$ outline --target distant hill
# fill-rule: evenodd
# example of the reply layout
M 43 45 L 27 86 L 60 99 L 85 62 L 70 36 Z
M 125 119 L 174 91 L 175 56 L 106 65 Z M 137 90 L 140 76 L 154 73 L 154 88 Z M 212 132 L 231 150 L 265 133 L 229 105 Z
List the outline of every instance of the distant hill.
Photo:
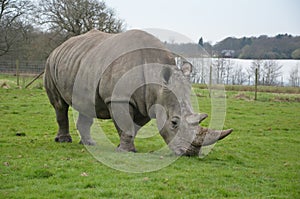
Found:
M 222 55 L 227 50 L 234 50 L 233 56 L 234 58 L 249 59 L 300 59 L 300 36 L 293 37 L 292 35 L 284 34 L 280 34 L 274 37 L 270 37 L 263 35 L 258 37 L 254 37 L 246 38 L 248 37 L 239 38 L 235 38 L 229 37 L 214 45 L 213 49 L 218 55 Z
M 300 36 L 294 36 L 286 34 L 279 34 L 274 37 L 269 37 L 265 35 L 262 35 L 258 37 L 247 37 L 239 38 L 229 37 L 219 42 L 212 46 L 208 43 L 204 42 L 203 47 L 207 52 L 215 57 L 227 57 L 245 59 L 300 59 Z M 166 44 L 167 47 L 175 52 L 183 55 L 187 57 L 195 57 L 195 54 L 199 54 L 199 48 L 200 44 Z M 187 51 L 187 47 L 192 48 Z

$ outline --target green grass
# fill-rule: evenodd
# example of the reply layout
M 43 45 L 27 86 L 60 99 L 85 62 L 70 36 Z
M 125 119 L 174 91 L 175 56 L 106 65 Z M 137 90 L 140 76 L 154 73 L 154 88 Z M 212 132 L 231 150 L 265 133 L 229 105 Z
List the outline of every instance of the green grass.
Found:
M 276 93 L 280 93 L 297 94 L 300 94 L 300 87 L 291 87 L 273 86 L 263 86 L 259 85 L 257 89 L 259 93 L 260 92 Z M 225 85 L 226 90 L 229 91 L 242 91 L 253 92 L 255 91 L 255 87 L 254 86 L 238 85 Z M 195 85 L 196 88 L 200 88 L 205 89 L 207 88 L 207 85 L 197 84 L 199 85 Z
M 53 141 L 57 130 L 54 111 L 49 103 L 44 90 L 34 85 L 28 89 L 19 89 L 11 83 L 10 89 L 0 88 L 0 198 L 227 198 L 300 198 L 300 161 L 299 157 L 300 147 L 300 103 L 296 100 L 300 95 L 264 93 L 259 93 L 257 101 L 253 101 L 254 94 L 250 92 L 233 91 L 227 92 L 227 112 L 225 124 L 225 128 L 234 128 L 233 134 L 216 144 L 212 151 L 203 159 L 195 157 L 182 157 L 170 165 L 158 171 L 138 174 L 122 172 L 108 167 L 94 159 L 84 146 L 78 144 L 79 138 L 71 118 L 71 133 L 74 143 L 58 144 Z M 137 149 L 142 153 L 147 153 L 164 145 L 161 136 L 155 136 L 149 140 L 140 138 L 136 140 Z M 210 113 L 210 99 L 207 91 L 195 86 L 195 91 L 198 97 L 201 111 Z M 108 136 L 116 145 L 118 141 L 116 133 L 111 121 L 102 121 L 104 129 L 112 132 Z M 208 126 L 209 119 L 203 123 Z M 283 96 L 285 100 L 278 98 Z

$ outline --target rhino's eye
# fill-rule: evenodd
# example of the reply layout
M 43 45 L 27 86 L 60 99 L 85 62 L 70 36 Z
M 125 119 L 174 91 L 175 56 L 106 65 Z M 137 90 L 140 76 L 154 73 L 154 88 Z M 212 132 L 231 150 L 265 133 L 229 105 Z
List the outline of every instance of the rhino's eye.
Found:
M 176 121 L 171 121 L 172 125 L 173 128 L 177 128 L 178 126 L 178 122 Z
M 173 129 L 177 129 L 178 128 L 180 123 L 180 119 L 177 117 L 173 117 L 171 120 L 171 128 Z

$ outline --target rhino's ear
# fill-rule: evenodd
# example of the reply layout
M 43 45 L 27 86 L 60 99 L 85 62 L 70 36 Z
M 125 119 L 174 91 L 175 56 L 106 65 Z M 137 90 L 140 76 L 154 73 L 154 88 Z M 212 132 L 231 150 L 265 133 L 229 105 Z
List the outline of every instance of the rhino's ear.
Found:
M 169 84 L 170 79 L 172 75 L 172 69 L 169 67 L 164 67 L 161 72 L 161 75 L 163 79 L 163 81 L 165 84 Z
M 186 76 L 190 76 L 190 75 L 192 72 L 192 68 L 193 68 L 191 63 L 184 61 L 182 66 L 181 69 L 184 75 Z

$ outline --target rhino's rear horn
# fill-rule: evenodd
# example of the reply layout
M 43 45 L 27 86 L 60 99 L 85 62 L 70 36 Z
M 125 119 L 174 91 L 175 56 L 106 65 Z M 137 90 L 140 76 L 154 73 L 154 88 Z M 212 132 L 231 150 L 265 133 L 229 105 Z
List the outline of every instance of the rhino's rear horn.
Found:
M 200 118 L 199 123 L 200 123 L 209 116 L 208 115 L 208 114 L 203 113 L 198 115 L 200 115 Z
M 206 118 L 209 116 L 206 114 L 192 114 L 188 116 L 187 115 L 186 119 L 189 124 L 198 124 Z

